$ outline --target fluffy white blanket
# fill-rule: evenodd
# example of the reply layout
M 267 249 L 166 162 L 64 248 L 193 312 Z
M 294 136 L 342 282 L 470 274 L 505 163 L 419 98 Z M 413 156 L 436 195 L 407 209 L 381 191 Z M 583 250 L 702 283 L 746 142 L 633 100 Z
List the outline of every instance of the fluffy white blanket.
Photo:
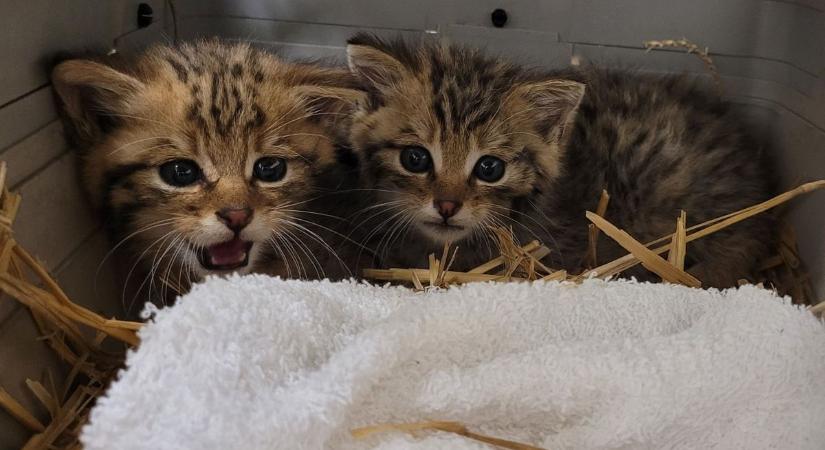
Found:
M 591 281 L 579 286 L 553 283 L 478 284 L 423 294 L 402 288 L 346 283 L 285 281 L 261 276 L 207 280 L 171 308 L 163 309 L 140 333 L 142 345 L 128 356 L 128 367 L 96 406 L 81 438 L 87 449 L 483 449 L 492 447 L 459 435 L 442 432 L 386 432 L 356 441 L 349 430 L 367 425 L 435 420 L 456 421 L 479 433 L 551 449 L 825 449 L 825 327 L 811 315 L 764 290 L 748 287 L 723 292 L 696 290 L 670 285 Z

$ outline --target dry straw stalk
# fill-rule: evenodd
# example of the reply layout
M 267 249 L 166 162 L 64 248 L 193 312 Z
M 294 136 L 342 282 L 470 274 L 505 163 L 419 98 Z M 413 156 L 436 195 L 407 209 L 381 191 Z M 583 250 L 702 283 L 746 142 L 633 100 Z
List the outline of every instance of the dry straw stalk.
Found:
M 679 39 L 652 40 L 644 41 L 643 45 L 648 52 L 655 49 L 673 48 L 686 50 L 688 54 L 695 54 L 704 64 L 706 68 L 711 75 L 718 92 L 721 94 L 723 87 L 722 79 L 717 67 L 710 56 L 709 48 L 705 47 L 703 48 L 684 37 Z
M 687 214 L 683 211 L 676 220 L 675 232 L 644 244 L 609 222 L 604 216 L 610 196 L 604 191 L 598 203 L 597 213 L 586 211 L 586 216 L 593 226 L 624 247 L 630 253 L 610 262 L 574 275 L 547 267 L 539 260 L 550 251 L 537 240 L 520 247 L 515 241 L 510 230 L 493 229 L 499 241 L 501 255 L 466 272 L 444 271 L 439 259 L 430 254 L 430 268 L 420 269 L 412 268 L 366 269 L 363 274 L 367 278 L 378 280 L 410 283 L 419 290 L 477 281 L 526 281 L 535 280 L 580 282 L 589 277 L 610 278 L 640 264 L 662 277 L 664 281 L 695 287 L 701 286 L 701 281 L 684 271 L 684 264 L 688 243 L 711 234 L 783 204 L 801 195 L 825 188 L 825 179 L 807 183 L 761 203 L 743 209 L 690 227 L 686 227 Z M 798 258 L 793 258 L 795 245 L 785 244 L 787 255 L 780 255 L 770 258 L 799 265 Z M 588 260 L 595 256 L 597 233 L 590 232 Z M 490 273 L 502 266 L 506 267 L 504 273 Z M 430 280 L 429 286 L 424 286 L 420 280 Z M 669 252 L 668 260 L 659 256 Z M 780 264 L 772 260 L 771 265 Z M 825 309 L 823 305 L 815 311 Z M 455 257 L 454 251 L 451 264 Z
M 442 421 L 430 421 L 425 422 L 394 424 L 385 424 L 354 429 L 350 433 L 357 439 L 364 439 L 372 435 L 385 432 L 398 431 L 413 434 L 423 431 L 439 431 L 457 434 L 471 439 L 493 445 L 502 448 L 516 450 L 544 450 L 544 449 L 530 445 L 471 432 L 462 424 L 458 422 Z
M 100 394 L 121 364 L 124 352 L 111 352 L 103 349 L 103 341 L 109 337 L 135 347 L 139 342 L 136 332 L 143 324 L 105 318 L 72 302 L 54 279 L 40 263 L 13 239 L 12 226 L 22 198 L 5 187 L 6 164 L 0 161 L 0 263 L 0 291 L 28 308 L 45 341 L 70 368 L 68 376 L 59 390 L 50 376 L 47 383 L 26 379 L 26 386 L 49 413 L 51 420 L 47 425 L 42 423 L 4 389 L 0 388 L 0 407 L 8 412 L 24 426 L 35 433 L 23 449 L 79 449 L 78 434 L 87 417 L 89 407 Z

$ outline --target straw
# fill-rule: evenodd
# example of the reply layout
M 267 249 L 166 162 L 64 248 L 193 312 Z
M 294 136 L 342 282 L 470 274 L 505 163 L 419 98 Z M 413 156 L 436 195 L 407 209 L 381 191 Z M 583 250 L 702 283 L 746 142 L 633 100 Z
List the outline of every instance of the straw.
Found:
M 465 272 L 443 270 L 443 263 L 433 255 L 429 255 L 429 267 L 425 269 L 405 268 L 367 269 L 362 273 L 366 278 L 413 284 L 416 289 L 425 289 L 420 280 L 427 279 L 441 287 L 471 282 L 508 281 L 529 281 L 539 279 L 547 281 L 569 281 L 579 283 L 590 277 L 609 278 L 618 275 L 640 263 L 666 281 L 694 287 L 700 287 L 702 282 L 686 272 L 684 265 L 687 253 L 687 243 L 709 235 L 787 202 L 801 195 L 825 188 L 825 179 L 807 183 L 761 203 L 743 209 L 690 227 L 686 226 L 687 213 L 683 211 L 677 219 L 674 233 L 644 244 L 609 222 L 604 216 L 609 200 L 607 192 L 601 193 L 596 212 L 587 212 L 586 216 L 591 223 L 594 232 L 588 233 L 588 260 L 594 260 L 598 232 L 603 232 L 625 248 L 629 254 L 578 274 L 573 274 L 546 266 L 541 260 L 551 252 L 537 240 L 521 246 L 515 241 L 512 231 L 500 227 L 491 229 L 491 233 L 498 239 L 501 255 Z M 779 255 L 772 255 L 768 264 L 768 268 L 789 267 L 793 274 L 791 288 L 794 296 L 808 303 L 813 300 L 809 276 L 801 269 L 794 237 L 785 231 Z M 503 266 L 504 270 L 498 273 L 490 273 Z M 658 256 L 668 252 L 668 260 Z M 454 250 L 451 262 L 456 258 Z
M 364 439 L 375 434 L 389 432 L 403 432 L 411 434 L 422 431 L 439 431 L 457 434 L 471 439 L 507 449 L 518 450 L 544 450 L 543 448 L 475 433 L 471 432 L 462 424 L 458 422 L 444 421 L 431 421 L 427 422 L 394 424 L 384 424 L 353 429 L 351 432 L 352 436 L 357 439 Z

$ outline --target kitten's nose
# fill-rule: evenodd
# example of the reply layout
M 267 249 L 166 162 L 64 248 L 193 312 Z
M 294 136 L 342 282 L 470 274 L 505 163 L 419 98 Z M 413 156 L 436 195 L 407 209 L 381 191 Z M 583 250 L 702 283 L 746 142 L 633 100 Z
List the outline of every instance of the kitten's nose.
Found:
M 434 200 L 434 206 L 445 221 L 449 218 L 453 216 L 458 212 L 462 205 L 462 203 L 458 201 L 448 200 Z
M 252 215 L 252 210 L 249 208 L 225 208 L 216 212 L 216 214 L 220 221 L 224 223 L 230 230 L 238 232 L 248 225 L 251 221 Z

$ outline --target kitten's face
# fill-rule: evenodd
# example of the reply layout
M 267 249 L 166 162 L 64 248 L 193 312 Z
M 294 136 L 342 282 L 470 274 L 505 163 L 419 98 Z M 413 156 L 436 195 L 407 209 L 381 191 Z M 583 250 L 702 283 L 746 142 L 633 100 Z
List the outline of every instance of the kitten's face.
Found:
M 123 240 L 157 276 L 183 279 L 230 271 L 247 272 L 258 269 L 264 258 L 294 251 L 299 239 L 306 240 L 307 223 L 300 213 L 306 201 L 315 196 L 318 179 L 334 163 L 335 153 L 329 117 L 333 117 L 343 108 L 345 96 L 358 94 L 343 87 L 348 75 L 336 70 L 290 65 L 243 45 L 228 46 L 212 42 L 172 49 L 162 47 L 147 53 L 129 73 L 88 61 L 77 60 L 64 63 L 55 70 L 55 84 L 80 145 L 85 146 L 84 180 L 118 240 Z
M 348 52 L 351 70 L 366 84 L 370 99 L 355 115 L 351 134 L 352 144 L 364 160 L 365 177 L 398 220 L 411 221 L 417 229 L 434 242 L 458 241 L 475 233 L 485 233 L 486 227 L 506 224 L 515 199 L 528 196 L 558 174 L 558 160 L 564 138 L 564 129 L 570 122 L 583 93 L 583 85 L 571 81 L 538 79 L 518 68 L 483 57 L 472 51 L 456 47 L 432 46 L 411 47 L 398 43 L 388 44 L 367 36 L 359 36 L 350 41 Z

